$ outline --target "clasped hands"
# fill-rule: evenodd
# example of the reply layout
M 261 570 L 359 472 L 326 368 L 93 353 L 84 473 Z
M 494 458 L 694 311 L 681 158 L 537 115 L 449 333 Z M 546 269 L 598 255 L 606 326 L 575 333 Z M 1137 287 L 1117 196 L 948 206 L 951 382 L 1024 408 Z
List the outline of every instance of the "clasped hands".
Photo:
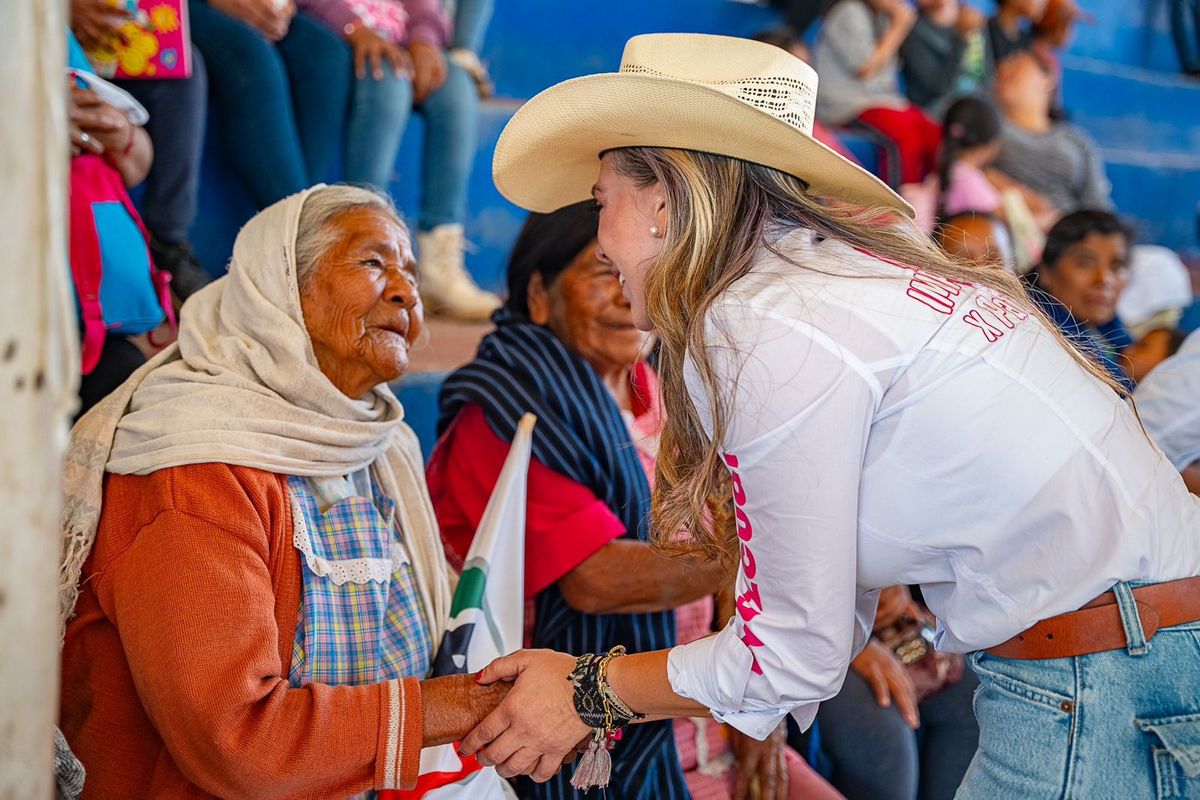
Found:
M 579 718 L 574 705 L 574 685 L 568 678 L 575 666 L 575 656 L 542 649 L 521 651 L 495 660 L 476 677 L 479 684 L 490 685 L 500 681 L 514 682 L 505 699 L 469 733 L 460 745 L 460 756 L 475 754 L 481 765 L 494 767 L 505 779 L 527 774 L 536 782 L 546 782 L 586 747 L 593 733 Z M 734 797 L 786 798 L 788 789 L 788 774 L 785 757 L 786 738 L 783 725 L 763 743 L 732 731 L 737 774 Z

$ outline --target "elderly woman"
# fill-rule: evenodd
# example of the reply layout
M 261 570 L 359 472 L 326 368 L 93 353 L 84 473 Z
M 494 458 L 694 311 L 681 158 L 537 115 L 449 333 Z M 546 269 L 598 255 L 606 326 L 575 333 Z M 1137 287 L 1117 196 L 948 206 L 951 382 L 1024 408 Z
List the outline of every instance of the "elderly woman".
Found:
M 499 698 L 465 677 L 425 680 L 448 608 L 447 573 L 422 475 L 420 452 L 387 383 L 403 374 L 423 321 L 408 233 L 388 201 L 364 189 L 338 186 L 312 188 L 271 206 L 249 222 L 237 239 L 229 274 L 189 300 L 178 342 L 150 362 L 76 425 L 68 458 L 62 612 L 67 617 L 62 674 L 61 728 L 88 771 L 84 797 L 343 797 L 415 784 L 421 746 L 452 741 Z
M 1057 326 L 1100 362 L 1115 380 L 1128 388 L 1133 388 L 1122 352 L 1134 342 L 1117 313 L 1117 305 L 1128 281 L 1129 271 L 1130 232 L 1113 213 L 1097 210 L 1080 210 L 1063 217 L 1049 231 L 1040 263 L 1028 277 L 1044 310 Z
M 644 650 L 673 640 L 692 641 L 712 633 L 715 590 L 726 571 L 720 566 L 663 558 L 641 539 L 662 422 L 657 376 L 645 360 L 647 336 L 634 326 L 631 308 L 609 266 L 597 258 L 597 211 L 594 203 L 588 200 L 548 214 L 531 214 L 514 246 L 508 267 L 508 303 L 498 318 L 499 329 L 484 340 L 475 361 L 448 378 L 441 398 L 444 434 L 431 460 L 428 481 L 447 550 L 460 561 L 466 555 L 523 409 L 533 408 L 540 418 L 529 471 L 526 543 L 526 596 L 535 602 L 533 643 L 545 647 L 610 647 L 621 640 Z M 680 720 L 672 727 L 665 722 L 632 730 L 614 752 L 614 790 L 622 797 L 727 798 L 756 778 L 765 786 L 791 787 L 792 797 L 838 797 L 783 741 L 782 732 L 763 745 L 733 732 L 734 767 L 730 769 L 730 742 L 713 720 Z M 567 775 L 543 786 L 524 779 L 517 785 L 523 797 L 574 798 Z

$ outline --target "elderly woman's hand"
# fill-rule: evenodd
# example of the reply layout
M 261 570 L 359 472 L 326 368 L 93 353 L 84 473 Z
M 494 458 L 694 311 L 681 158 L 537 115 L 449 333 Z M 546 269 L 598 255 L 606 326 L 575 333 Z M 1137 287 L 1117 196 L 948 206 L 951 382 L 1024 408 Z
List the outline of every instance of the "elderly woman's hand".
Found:
M 498 681 L 515 681 L 514 686 L 497 709 L 483 720 L 463 741 L 460 750 L 463 755 L 477 754 L 480 764 L 495 764 L 499 773 L 506 778 L 529 773 L 536 782 L 545 782 L 558 772 L 567 757 L 591 732 L 575 711 L 573 683 L 568 678 L 575 666 L 575 657 L 548 650 L 525 650 L 496 660 L 481 672 L 478 679 L 481 684 L 490 685 Z
M 477 724 L 496 709 L 512 687 L 511 683 L 501 681 L 488 685 L 479 684 L 471 675 L 453 675 L 423 680 L 421 684 L 424 725 L 423 746 L 429 747 L 447 744 L 460 740 Z

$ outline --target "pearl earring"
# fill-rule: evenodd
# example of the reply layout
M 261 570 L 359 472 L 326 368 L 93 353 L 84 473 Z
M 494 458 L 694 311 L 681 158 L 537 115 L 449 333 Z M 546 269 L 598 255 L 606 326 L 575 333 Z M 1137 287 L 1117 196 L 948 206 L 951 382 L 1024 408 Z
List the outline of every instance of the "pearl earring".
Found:
M 651 236 L 655 238 L 660 238 L 662 234 L 658 226 L 651 226 L 649 230 Z

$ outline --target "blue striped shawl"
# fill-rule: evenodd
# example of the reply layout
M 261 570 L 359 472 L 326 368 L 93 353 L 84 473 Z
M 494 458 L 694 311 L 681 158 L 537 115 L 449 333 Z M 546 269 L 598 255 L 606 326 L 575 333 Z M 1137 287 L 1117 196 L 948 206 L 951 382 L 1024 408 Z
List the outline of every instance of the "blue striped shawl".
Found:
M 650 488 L 627 427 L 614 400 L 596 372 L 582 359 L 571 352 L 548 330 L 502 310 L 493 317 L 499 328 L 482 340 L 475 360 L 447 377 L 440 394 L 439 437 L 466 404 L 479 404 L 492 431 L 510 442 L 525 411 L 538 415 L 531 453 L 540 463 L 591 489 L 625 524 L 625 537 L 646 540 L 649 528 Z M 600 652 L 621 643 L 634 653 L 673 647 L 677 639 L 672 611 L 641 614 L 589 615 L 571 608 L 555 585 L 537 594 L 533 645 L 573 654 Z M 613 751 L 613 774 L 607 798 L 688 798 L 669 721 L 630 726 Z M 526 778 L 519 781 L 517 790 L 523 798 L 567 798 L 584 797 L 570 786 L 570 768 L 545 784 L 536 784 Z

